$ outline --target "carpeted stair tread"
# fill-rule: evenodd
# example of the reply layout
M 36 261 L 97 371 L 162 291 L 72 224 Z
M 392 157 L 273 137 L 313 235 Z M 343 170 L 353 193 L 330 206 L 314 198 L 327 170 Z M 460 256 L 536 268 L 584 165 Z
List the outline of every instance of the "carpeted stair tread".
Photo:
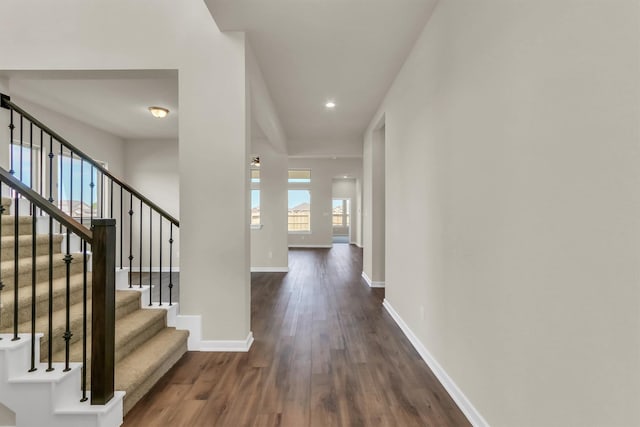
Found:
M 14 251 L 15 237 L 13 234 L 2 236 L 0 240 L 2 260 L 5 261 L 14 259 Z M 18 235 L 19 257 L 31 257 L 33 240 L 31 234 L 27 235 Z M 38 234 L 36 237 L 36 255 L 45 255 L 49 253 L 49 236 L 44 234 Z M 52 237 L 53 254 L 61 253 L 61 244 L 64 236 L 60 234 L 54 234 Z
M 126 392 L 124 403 L 124 413 L 126 414 L 150 389 L 187 351 L 188 331 L 178 330 L 171 328 L 165 328 L 150 339 L 143 345 L 116 364 L 115 383 L 115 388 Z
M 28 321 L 31 317 L 31 311 L 32 291 L 30 286 L 20 288 L 18 293 L 19 323 Z M 36 283 L 36 315 L 40 316 L 48 312 L 49 281 L 41 281 Z M 61 277 L 52 281 L 53 293 L 53 311 L 64 309 L 66 301 L 66 277 Z M 82 273 L 69 276 L 70 305 L 72 305 L 82 301 L 83 293 L 84 275 Z M 13 291 L 5 294 L 3 308 L 0 314 L 0 326 L 13 321 L 13 310 L 14 299 Z M 92 277 L 90 272 L 87 272 L 87 292 L 91 293 L 91 283 Z
M 54 354 L 64 348 L 64 341 L 62 337 L 66 329 L 66 319 L 65 310 L 61 309 L 53 312 L 53 352 Z M 132 291 L 116 292 L 116 320 L 129 313 L 131 304 L 136 302 L 139 307 L 139 293 Z M 70 341 L 71 345 L 82 337 L 83 304 L 80 302 L 70 306 L 70 329 L 73 335 Z M 36 320 L 36 331 L 45 333 L 41 340 L 41 357 L 44 361 L 47 355 L 46 351 L 48 342 L 48 317 L 46 312 L 41 312 Z M 18 328 L 20 333 L 29 333 L 31 330 L 31 320 L 20 324 Z M 87 300 L 87 328 L 90 329 L 91 304 L 91 300 Z M 11 333 L 11 327 L 3 328 L 2 332 Z M 124 314 L 121 309 L 125 310 Z
M 18 259 L 19 287 L 31 286 L 32 259 L 30 256 Z M 14 279 L 14 259 L 10 260 L 3 260 L 0 266 L 1 277 L 5 286 L 4 291 L 12 290 Z M 48 280 L 49 274 L 49 254 L 37 256 L 35 259 L 36 271 L 36 281 L 43 281 Z M 63 254 L 58 253 L 53 255 L 52 260 L 54 278 L 58 278 L 66 275 L 66 267 Z M 81 272 L 83 268 L 83 257 L 82 253 L 72 253 L 71 268 L 71 274 L 76 274 Z
M 117 320 L 116 324 L 115 343 L 115 356 L 116 362 L 125 357 L 152 336 L 162 329 L 166 327 L 166 311 L 159 309 L 139 309 Z M 82 342 L 79 341 L 70 346 L 70 360 L 80 362 L 82 359 Z M 65 354 L 63 350 L 54 355 L 54 362 L 60 362 L 64 361 Z M 87 336 L 89 354 L 91 347 L 91 335 Z M 90 366 L 90 360 L 88 360 L 88 366 Z
M 14 215 L 10 215 L 4 214 L 1 219 L 2 232 L 2 236 L 9 235 L 14 235 L 14 228 L 16 220 Z M 32 228 L 32 216 L 19 216 L 17 221 L 18 223 L 18 234 L 22 235 L 27 234 L 31 234 Z

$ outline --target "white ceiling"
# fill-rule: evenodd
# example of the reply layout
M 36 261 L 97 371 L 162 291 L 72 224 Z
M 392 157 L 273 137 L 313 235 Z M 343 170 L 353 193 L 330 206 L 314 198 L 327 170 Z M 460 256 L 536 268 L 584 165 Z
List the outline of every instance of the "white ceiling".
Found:
M 288 139 L 288 151 L 290 155 L 361 155 L 363 133 L 435 6 L 435 0 L 205 0 L 220 30 L 237 30 L 246 31 Z M 335 100 L 337 107 L 332 111 L 325 110 L 324 103 L 329 99 Z
M 178 139 L 178 86 L 177 71 L 161 70 L 143 71 L 21 71 L 1 72 L 0 77 L 8 78 L 12 95 L 61 113 L 125 139 Z M 164 119 L 156 119 L 148 111 L 148 106 L 160 106 L 170 109 L 170 114 Z

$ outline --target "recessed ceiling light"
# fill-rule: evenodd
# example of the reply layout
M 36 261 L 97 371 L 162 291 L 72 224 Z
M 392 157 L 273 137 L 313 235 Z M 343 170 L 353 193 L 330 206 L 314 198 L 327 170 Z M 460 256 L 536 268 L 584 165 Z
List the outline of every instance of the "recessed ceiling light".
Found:
M 346 179 L 349 177 L 346 175 L 342 177 L 345 179 Z
M 152 106 L 148 108 L 152 115 L 157 118 L 164 118 L 169 114 L 169 110 L 165 108 L 156 106 Z
M 336 103 L 333 101 L 328 101 L 327 103 L 326 101 L 325 107 L 329 109 L 332 109 L 336 107 Z

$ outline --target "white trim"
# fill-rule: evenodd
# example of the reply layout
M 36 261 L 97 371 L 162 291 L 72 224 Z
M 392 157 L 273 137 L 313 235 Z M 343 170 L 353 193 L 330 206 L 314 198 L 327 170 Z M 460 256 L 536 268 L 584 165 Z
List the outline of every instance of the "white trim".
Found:
M 175 318 L 175 325 L 176 329 L 189 331 L 188 346 L 188 351 L 200 351 L 202 337 L 201 315 L 177 315 Z
M 363 271 L 361 275 L 370 288 L 384 288 L 385 286 L 385 282 L 376 281 L 372 281 L 364 271 Z
M 384 307 L 397 324 L 419 354 L 441 383 L 469 421 L 475 427 L 489 427 L 488 423 L 482 416 L 442 367 L 426 348 L 391 305 L 387 299 L 384 299 L 383 304 Z
M 132 266 L 130 271 L 133 273 L 142 271 L 143 273 L 154 272 L 161 272 L 161 271 L 160 267 L 152 267 L 151 270 L 147 267 L 143 266 L 141 270 L 139 266 L 138 267 Z M 180 267 L 173 267 L 170 272 L 180 272 Z M 162 267 L 162 272 L 165 273 L 169 272 L 169 267 Z M 123 269 L 128 269 L 128 267 L 123 267 Z
M 200 351 L 207 352 L 248 352 L 254 340 L 252 332 L 249 332 L 247 338 L 244 340 L 204 340 L 200 342 Z
M 321 249 L 327 248 L 331 248 L 334 246 L 332 245 L 303 245 L 291 244 L 287 246 L 290 248 L 323 248 Z
M 288 272 L 290 268 L 286 267 L 251 267 L 250 271 L 253 272 Z
M 250 227 L 250 229 L 255 230 L 259 230 L 263 228 L 263 224 L 251 224 Z

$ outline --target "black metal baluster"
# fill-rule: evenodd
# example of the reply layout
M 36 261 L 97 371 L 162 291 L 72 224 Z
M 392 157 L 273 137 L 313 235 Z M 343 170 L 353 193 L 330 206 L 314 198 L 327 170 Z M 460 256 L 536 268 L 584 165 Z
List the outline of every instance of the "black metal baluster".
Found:
M 48 153 L 49 163 L 49 196 L 48 201 L 53 204 L 54 199 L 52 195 L 53 189 L 53 176 L 52 178 L 53 170 L 53 160 L 54 156 L 53 149 L 53 138 L 50 134 L 49 155 Z
M 109 200 L 110 200 L 109 206 L 110 210 L 110 218 L 113 218 L 113 188 L 114 184 L 113 180 L 110 180 L 110 196 Z M 103 174 L 103 179 L 105 179 L 105 178 Z
M 30 203 L 32 215 L 31 217 L 32 223 L 31 231 L 32 235 L 32 249 L 31 254 L 32 258 L 31 273 L 31 286 L 32 290 L 31 297 L 31 367 L 28 372 L 36 371 L 35 363 L 36 341 L 35 337 L 36 333 L 36 221 L 35 214 L 36 206 L 32 203 Z M 17 245 L 20 243 L 16 240 L 15 244 Z
M 80 222 L 83 226 L 84 224 L 83 220 L 84 210 L 83 183 L 83 170 L 84 160 L 81 159 L 80 164 Z M 80 248 L 78 249 L 82 250 L 83 243 L 81 239 L 80 244 Z
M 19 196 L 18 192 L 14 191 L 15 214 L 14 223 L 14 332 L 13 341 L 21 339 L 18 335 L 19 305 L 19 267 L 18 262 L 19 258 L 17 241 L 19 237 L 19 206 L 18 202 Z
M 139 239 L 139 287 L 141 288 L 143 287 L 142 282 L 142 261 L 143 245 L 143 241 L 142 237 L 143 235 L 142 231 L 143 227 L 143 214 L 142 216 L 143 210 L 143 203 L 141 199 L 140 202 L 140 216 Z
M 105 196 L 104 191 L 104 174 L 100 173 L 101 174 L 100 185 L 100 193 L 98 198 L 97 196 L 97 201 L 100 207 L 100 218 L 104 218 L 104 200 Z
M 133 196 L 130 192 L 130 210 L 128 211 L 129 217 L 129 229 L 130 227 L 129 244 L 129 286 L 131 289 L 132 285 L 132 262 L 133 258 L 132 251 L 132 239 L 133 235 L 132 233 L 133 209 L 132 210 Z
M 87 243 L 84 239 L 82 240 L 83 246 L 82 250 L 83 254 L 83 339 L 83 345 L 82 380 L 82 395 L 81 402 L 87 401 L 87 329 L 87 297 L 88 299 L 87 290 Z
M 53 371 L 53 349 L 52 345 L 53 339 L 53 251 L 53 217 L 49 216 L 49 224 L 48 231 L 49 229 L 48 244 L 49 244 L 48 251 L 49 256 L 48 259 L 48 286 L 49 284 L 48 293 L 48 365 L 47 372 Z
M 4 205 L 0 203 L 0 267 L 2 264 L 2 235 L 3 237 L 2 230 L 2 222 L 5 209 Z M 4 288 L 2 277 L 2 268 L 0 268 L 0 319 L 2 312 L 2 291 Z M 0 181 L 0 195 L 2 192 L 2 184 Z M 0 337 L 0 340 L 2 340 L 2 337 Z
M 29 159 L 30 171 L 30 175 L 29 179 L 30 179 L 29 187 L 32 188 L 34 187 L 33 178 L 33 169 L 34 171 L 33 164 L 33 122 L 30 122 L 30 148 Z M 31 210 L 35 209 L 35 206 L 32 205 Z
M 43 189 L 43 178 L 42 180 L 43 172 L 43 157 L 44 153 L 43 138 L 43 131 L 44 130 L 40 129 L 40 147 L 39 154 L 40 152 L 39 159 L 39 194 L 43 196 L 44 196 Z M 40 208 L 40 215 L 42 215 L 42 208 Z
M 173 274 L 172 265 L 173 241 L 174 243 L 173 236 L 173 224 L 171 221 L 170 225 L 169 254 L 170 261 L 169 272 L 169 286 L 168 284 L 169 292 L 169 304 L 171 307 L 172 303 L 172 291 L 173 285 L 172 280 Z
M 63 145 L 60 143 L 59 167 L 58 196 L 58 209 L 62 210 L 63 186 L 64 180 L 64 164 Z M 62 223 L 59 223 L 59 231 L 62 235 Z
M 121 185 L 120 187 L 120 215 L 119 219 L 120 239 L 120 267 L 122 270 L 123 266 L 123 230 L 124 226 L 123 219 L 123 189 Z
M 14 131 L 15 127 L 14 122 L 14 112 L 13 108 L 10 108 L 10 122 L 9 126 L 10 132 L 10 146 L 9 144 L 10 152 L 10 168 L 9 172 L 12 176 L 13 175 L 15 174 L 14 165 L 14 152 L 13 148 L 14 140 Z
M 20 163 L 19 178 L 21 182 L 23 178 L 23 117 L 21 114 L 20 119 L 20 152 L 19 159 Z
M 91 169 L 90 194 L 90 218 L 92 222 L 94 216 L 93 213 L 94 190 L 94 189 L 96 185 L 93 178 L 94 174 L 94 167 L 95 166 L 91 165 Z
M 49 292 L 53 294 L 53 217 L 49 215 Z M 49 300 L 49 328 L 53 322 L 53 311 L 51 306 L 53 303 L 50 297 Z M 53 371 L 53 367 L 51 364 L 52 360 L 49 358 L 49 365 L 47 369 L 47 372 Z M 51 330 L 49 330 L 49 343 L 51 343 Z
M 162 284 L 163 280 L 162 275 L 162 265 L 163 267 L 162 258 L 162 248 L 163 244 L 162 235 L 162 216 L 163 215 L 159 214 L 159 268 L 159 306 L 162 306 Z
M 73 335 L 70 330 L 70 271 L 73 258 L 70 253 L 70 241 L 71 235 L 68 227 L 66 230 L 66 254 L 64 257 L 64 261 L 66 265 L 66 325 L 65 332 L 63 336 L 65 341 L 65 372 L 70 370 L 69 364 L 70 348 L 70 340 Z
M 152 306 L 152 272 L 153 274 L 152 267 L 152 238 L 153 234 L 152 227 L 152 221 L 153 211 L 151 207 L 149 207 L 150 217 L 149 215 L 150 221 L 150 230 L 149 237 L 150 243 L 149 248 L 149 306 Z
M 73 212 L 73 153 L 71 150 L 70 155 L 70 159 L 69 163 L 70 167 L 69 178 L 70 182 L 69 197 L 69 216 L 74 217 Z

